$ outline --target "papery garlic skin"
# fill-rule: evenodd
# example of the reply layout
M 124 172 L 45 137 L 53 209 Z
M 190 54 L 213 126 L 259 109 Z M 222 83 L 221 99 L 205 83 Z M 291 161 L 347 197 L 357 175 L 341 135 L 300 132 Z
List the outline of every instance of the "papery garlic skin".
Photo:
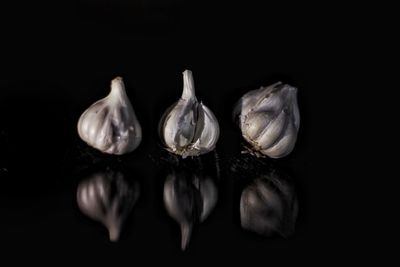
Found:
M 167 150 L 183 157 L 194 156 L 198 156 L 214 150 L 219 137 L 219 124 L 213 112 L 201 102 L 199 103 L 195 95 L 194 82 L 191 70 L 186 70 L 183 72 L 184 84 L 183 92 L 181 98 L 168 109 L 161 118 L 159 125 L 159 131 L 161 139 Z
M 175 172 L 169 175 L 168 175 L 164 185 L 164 193 L 163 195 L 165 207 L 168 213 L 175 221 L 179 223 L 181 230 L 181 249 L 185 250 L 188 246 L 194 225 L 198 222 L 203 222 L 210 214 L 217 202 L 218 198 L 218 192 L 217 187 L 214 182 L 210 177 L 193 175 L 183 172 L 177 173 Z
M 237 119 L 244 139 L 251 145 L 254 151 L 272 158 L 281 158 L 288 155 L 293 149 L 295 145 L 300 124 L 300 118 L 297 100 L 297 88 L 279 82 L 272 85 L 248 92 L 239 101 L 234 110 L 234 115 Z
M 117 77 L 111 81 L 111 91 L 108 96 L 96 102 L 87 109 L 81 116 L 78 122 L 78 132 L 81 139 L 91 146 L 105 153 L 120 155 L 131 152 L 137 148 L 141 141 L 142 137 L 142 132 L 141 127 L 126 93 L 124 83 L 122 77 Z
M 108 229 L 110 241 L 118 241 L 123 223 L 138 199 L 140 192 L 139 185 L 136 181 L 133 185 L 130 185 L 126 182 L 122 173 L 109 170 L 110 171 L 100 172 L 95 174 L 80 183 L 77 190 L 77 203 L 82 213 L 95 220 L 100 222 Z

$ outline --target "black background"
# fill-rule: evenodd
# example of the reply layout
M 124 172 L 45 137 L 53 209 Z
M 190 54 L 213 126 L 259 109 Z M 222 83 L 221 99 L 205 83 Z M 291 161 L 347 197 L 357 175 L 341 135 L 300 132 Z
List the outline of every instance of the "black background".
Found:
M 56 255 L 59 261 L 74 259 L 122 261 L 132 265 L 139 260 L 194 263 L 233 262 L 243 263 L 261 260 L 266 262 L 313 261 L 311 254 L 325 250 L 320 242 L 322 238 L 317 215 L 324 207 L 315 197 L 317 184 L 313 170 L 312 140 L 314 126 L 319 120 L 311 118 L 315 101 L 323 91 L 321 86 L 331 74 L 325 68 L 338 51 L 325 45 L 334 39 L 334 22 L 324 6 L 316 13 L 306 6 L 294 5 L 259 4 L 246 1 L 235 3 L 188 3 L 184 1 L 128 1 L 84 0 L 79 1 L 54 1 L 50 3 L 27 3 L 17 2 L 2 8 L 1 31 L 2 39 L 0 92 L 1 148 L 1 219 L 3 251 L 5 255 L 22 255 L 13 259 L 48 259 L 48 255 Z M 265 160 L 278 165 L 293 178 L 299 199 L 300 211 L 295 234 L 288 239 L 261 237 L 242 230 L 237 219 L 239 210 L 235 182 L 230 175 L 229 166 L 232 158 L 240 154 L 241 138 L 231 119 L 232 106 L 244 92 L 281 80 L 299 88 L 298 95 L 301 118 L 301 126 L 297 143 L 292 155 L 278 161 Z M 219 202 L 208 220 L 197 228 L 187 251 L 180 252 L 178 227 L 164 210 L 162 202 L 162 178 L 153 158 L 160 154 L 156 126 L 164 110 L 180 97 L 182 86 L 182 71 L 191 69 L 194 75 L 197 97 L 213 110 L 220 123 L 221 134 L 217 149 L 221 161 L 222 171 Z M 76 188 L 82 177 L 80 170 L 93 167 L 96 163 L 121 161 L 128 166 L 141 185 L 142 194 L 125 228 L 120 242 L 115 244 L 108 242 L 105 228 L 82 215 L 77 208 L 75 201 Z M 108 94 L 110 80 L 118 75 L 123 77 L 132 103 L 143 129 L 144 137 L 140 147 L 131 154 L 118 158 L 98 154 L 87 147 L 77 136 L 76 123 L 81 113 L 92 103 Z

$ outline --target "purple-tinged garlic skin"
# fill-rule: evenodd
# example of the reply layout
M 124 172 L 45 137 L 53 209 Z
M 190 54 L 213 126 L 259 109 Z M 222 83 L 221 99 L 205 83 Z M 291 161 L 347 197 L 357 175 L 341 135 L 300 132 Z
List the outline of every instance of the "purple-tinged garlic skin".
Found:
M 91 146 L 104 153 L 119 155 L 128 153 L 136 149 L 140 144 L 142 137 L 142 129 L 127 95 L 125 89 L 124 83 L 122 77 L 117 77 L 111 81 L 111 91 L 108 96 L 96 102 L 87 109 L 81 116 L 78 122 L 78 133 L 81 139 Z
M 159 132 L 161 140 L 167 150 L 172 153 L 179 155 L 185 158 L 189 156 L 198 156 L 214 150 L 219 137 L 219 124 L 213 112 L 201 102 L 198 102 L 195 92 L 193 76 L 191 70 L 185 70 L 183 73 L 184 86 L 181 98 L 169 108 L 166 111 L 162 117 L 159 124 Z
M 286 156 L 291 153 L 295 145 L 300 124 L 300 118 L 297 100 L 297 88 L 279 82 L 272 85 L 248 92 L 239 100 L 234 109 L 234 116 L 238 123 L 243 137 L 250 145 L 255 155 L 260 156 L 267 156 L 271 158 L 281 158 Z

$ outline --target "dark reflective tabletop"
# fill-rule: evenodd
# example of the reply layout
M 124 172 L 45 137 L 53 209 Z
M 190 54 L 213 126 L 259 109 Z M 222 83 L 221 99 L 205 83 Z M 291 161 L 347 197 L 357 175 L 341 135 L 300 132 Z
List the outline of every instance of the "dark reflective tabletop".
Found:
M 232 260 L 242 264 L 262 260 L 269 261 L 306 260 L 314 246 L 311 215 L 313 180 L 311 176 L 310 127 L 311 96 L 318 87 L 311 83 L 312 73 L 298 65 L 307 51 L 296 52 L 288 39 L 296 39 L 297 30 L 288 28 L 285 33 L 270 25 L 272 18 L 259 18 L 261 7 L 248 7 L 248 12 L 237 5 L 224 13 L 224 6 L 197 6 L 178 1 L 97 1 L 86 0 L 71 3 L 64 1 L 49 7 L 54 11 L 33 14 L 16 6 L 10 7 L 10 14 L 19 15 L 22 26 L 8 24 L 4 33 L 10 41 L 1 63 L 7 65 L 0 84 L 0 185 L 2 241 L 6 255 L 29 255 L 33 259 L 46 260 L 46 254 L 57 255 L 58 259 L 86 259 L 90 262 L 123 261 L 133 266 L 136 260 L 207 264 Z M 279 80 L 297 86 L 301 123 L 297 142 L 292 154 L 282 159 L 259 158 L 243 153 L 245 143 L 231 117 L 234 104 L 244 93 Z M 128 95 L 143 129 L 143 139 L 138 149 L 124 156 L 110 156 L 92 149 L 79 139 L 76 127 L 80 114 L 92 103 L 108 94 L 110 80 L 118 75 L 124 77 Z M 182 84 L 182 71 L 188 68 L 194 72 L 197 97 L 213 111 L 219 122 L 221 131 L 216 150 L 197 158 L 183 159 L 164 151 L 158 136 L 157 125 L 164 111 L 181 96 Z M 265 34 L 274 38 L 264 42 Z

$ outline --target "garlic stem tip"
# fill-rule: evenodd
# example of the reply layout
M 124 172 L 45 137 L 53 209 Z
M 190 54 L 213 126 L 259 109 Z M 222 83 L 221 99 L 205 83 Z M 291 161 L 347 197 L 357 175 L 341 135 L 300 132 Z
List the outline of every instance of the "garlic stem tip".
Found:
M 117 76 L 112 80 L 114 81 L 118 81 L 122 82 L 123 81 L 123 77 L 121 76 Z
M 192 75 L 192 71 L 187 69 L 183 72 L 183 75 Z
M 111 88 L 114 89 L 123 89 L 124 87 L 124 81 L 122 77 L 120 76 L 118 76 L 112 80 L 111 83 Z
M 183 73 L 184 86 L 181 98 L 186 100 L 191 99 L 196 99 L 195 93 L 195 89 L 193 76 L 192 71 L 188 70 L 185 70 Z

